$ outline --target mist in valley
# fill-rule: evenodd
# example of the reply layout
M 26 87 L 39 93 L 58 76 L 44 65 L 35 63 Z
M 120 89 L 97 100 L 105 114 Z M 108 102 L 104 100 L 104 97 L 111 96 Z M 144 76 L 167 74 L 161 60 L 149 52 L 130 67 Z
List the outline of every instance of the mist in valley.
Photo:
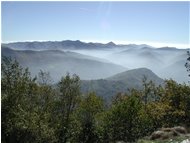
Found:
M 169 79 L 171 78 L 179 82 L 179 83 L 188 82 L 187 73 L 185 66 L 184 66 L 186 61 L 187 55 L 187 49 L 179 49 L 171 47 L 172 48 L 165 47 L 159 48 L 149 47 L 135 46 L 137 47 L 133 46 L 128 45 L 128 46 L 119 47 L 108 49 L 90 50 L 86 49 L 80 50 L 72 50 L 72 52 L 74 52 L 95 57 L 99 59 L 102 59 L 102 61 L 109 62 L 125 67 L 127 69 L 132 69 L 141 68 L 145 67 L 150 69 L 159 76 L 164 79 Z
M 86 43 L 78 40 L 76 41 L 70 41 L 66 41 L 54 42 L 25 42 L 15 43 L 3 44 L 3 49 L 2 54 L 6 56 L 11 56 L 17 59 L 23 65 L 30 68 L 33 75 L 36 75 L 40 70 L 49 71 L 52 77 L 55 82 L 67 73 L 75 74 L 79 75 L 82 80 L 104 79 L 115 74 L 125 71 L 133 69 L 142 68 L 147 68 L 151 70 L 160 77 L 164 79 L 173 79 L 180 83 L 186 82 L 188 81 L 186 69 L 184 65 L 186 61 L 187 53 L 187 49 L 179 49 L 172 47 L 166 47 L 156 48 L 145 44 L 139 45 L 134 44 L 122 45 L 117 45 L 112 42 L 106 44 L 96 43 Z

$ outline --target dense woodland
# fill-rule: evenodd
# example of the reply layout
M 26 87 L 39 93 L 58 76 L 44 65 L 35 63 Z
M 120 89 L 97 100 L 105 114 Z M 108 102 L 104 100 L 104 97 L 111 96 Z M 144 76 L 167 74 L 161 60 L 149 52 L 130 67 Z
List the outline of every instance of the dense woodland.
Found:
M 119 93 L 113 97 L 109 103 L 104 101 L 101 97 L 92 92 L 85 95 L 80 92 L 80 78 L 76 75 L 71 75 L 67 74 L 65 77 L 61 78 L 59 82 L 56 86 L 52 84 L 50 75 L 46 72 L 40 71 L 38 76 L 33 79 L 28 69 L 22 68 L 16 60 L 12 60 L 8 58 L 2 58 L 1 85 L 1 124 L 2 132 L 1 139 L 3 143 L 64 143 L 68 142 L 79 143 L 101 143 L 121 141 L 133 142 L 143 137 L 148 135 L 160 127 L 171 127 L 181 125 L 189 127 L 190 125 L 190 88 L 189 84 L 179 84 L 172 80 L 165 80 L 165 86 L 155 86 L 153 82 L 142 79 L 143 85 L 143 90 L 139 90 L 131 89 L 129 93 Z M 189 71 L 190 69 L 189 62 L 187 62 L 186 66 Z

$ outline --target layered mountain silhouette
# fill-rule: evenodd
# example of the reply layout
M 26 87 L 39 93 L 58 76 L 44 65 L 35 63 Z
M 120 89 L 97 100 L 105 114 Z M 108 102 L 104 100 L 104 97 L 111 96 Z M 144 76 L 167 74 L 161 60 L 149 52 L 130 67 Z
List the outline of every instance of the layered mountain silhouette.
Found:
M 36 51 L 28 50 L 13 50 L 2 46 L 2 56 L 11 57 L 16 59 L 21 65 L 25 67 L 29 67 L 29 68 L 32 73 L 32 75 L 37 75 L 40 70 L 46 71 L 50 72 L 51 76 L 53 79 L 53 81 L 57 82 L 63 76 L 68 72 L 71 74 L 75 74 L 79 75 L 81 79 L 96 79 L 108 77 L 114 74 L 127 70 L 127 68 L 108 62 L 104 60 L 88 56 L 73 52 L 65 52 L 57 50 Z
M 95 43 L 89 42 L 90 43 L 82 42 L 79 40 L 74 41 L 70 40 L 66 40 L 64 41 L 52 41 L 40 42 L 36 41 L 32 42 L 18 42 L 3 44 L 5 46 L 9 47 L 13 49 L 22 50 L 53 50 L 57 49 L 55 50 L 74 49 L 88 49 L 103 48 L 107 48 L 119 46 L 112 42 L 110 42 L 106 44 L 99 43 Z
M 105 78 L 115 74 L 119 73 L 128 69 L 133 69 L 145 67 L 151 70 L 159 76 L 164 79 L 169 79 L 171 78 L 181 83 L 188 81 L 188 74 L 184 65 L 186 61 L 187 55 L 187 49 L 178 49 L 174 47 L 167 47 L 155 48 L 151 46 L 145 44 L 139 45 L 134 44 L 122 45 L 118 45 L 112 42 L 106 44 L 98 43 L 94 43 L 90 42 L 88 43 L 80 41 L 65 40 L 65 41 L 30 42 L 19 42 L 4 44 L 2 44 L 2 47 L 7 47 L 11 49 L 2 48 L 2 54 L 6 56 L 12 56 L 18 59 L 24 66 L 28 66 L 32 71 L 35 75 L 39 69 L 42 69 L 50 72 L 55 81 L 62 75 L 63 75 L 67 72 L 74 73 L 78 74 L 82 79 L 94 79 Z

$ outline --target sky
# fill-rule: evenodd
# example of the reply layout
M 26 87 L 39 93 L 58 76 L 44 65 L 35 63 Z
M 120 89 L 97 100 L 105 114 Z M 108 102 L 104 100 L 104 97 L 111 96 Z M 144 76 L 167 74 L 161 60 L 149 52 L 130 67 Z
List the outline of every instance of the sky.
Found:
M 101 1 L 97 2 L 89 2 L 85 1 L 81 2 L 69 2 L 65 1 L 53 2 L 39 2 L 35 1 L 29 2 L 3 1 L 1 5 L 2 42 L 21 41 L 46 41 L 79 40 L 89 42 L 107 42 L 112 41 L 118 44 L 134 43 L 139 44 L 151 44 L 159 46 L 177 46 L 183 48 L 187 47 L 190 42 L 190 33 L 189 29 L 190 23 L 190 2 L 170 2 L 161 1 L 159 2 L 132 2 L 128 1 L 120 2 L 113 2 L 115 1 L 105 2 Z

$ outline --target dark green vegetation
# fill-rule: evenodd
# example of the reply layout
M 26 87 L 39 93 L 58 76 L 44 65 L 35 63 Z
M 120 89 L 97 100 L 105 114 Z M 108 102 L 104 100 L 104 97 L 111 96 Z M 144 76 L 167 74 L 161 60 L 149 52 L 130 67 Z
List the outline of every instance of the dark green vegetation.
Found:
M 145 76 L 147 79 L 145 80 L 149 81 L 153 81 L 153 82 L 156 86 L 163 85 L 164 85 L 164 80 L 163 80 L 156 75 L 150 70 L 146 68 L 139 68 L 137 69 L 129 70 L 104 79 L 94 80 L 85 80 L 87 81 L 82 80 L 81 83 L 81 89 L 82 93 L 87 93 L 93 91 L 98 95 L 104 98 L 109 100 L 111 97 L 120 92 L 129 93 L 130 91 L 130 89 L 134 88 L 139 90 L 143 89 L 143 85 L 142 80 Z
M 144 77 L 142 81 L 144 87 L 140 90 L 132 89 L 127 93 L 119 93 L 113 97 L 111 102 L 108 106 L 102 98 L 91 92 L 85 94 L 81 94 L 80 89 L 80 81 L 79 77 L 75 75 L 71 76 L 68 74 L 60 80 L 56 87 L 51 84 L 51 79 L 49 74 L 41 71 L 37 77 L 32 78 L 28 69 L 23 69 L 17 62 L 7 58 L 2 59 L 1 91 L 2 115 L 1 120 L 2 134 L 1 139 L 3 143 L 56 143 L 77 142 L 81 143 L 112 142 L 121 141 L 133 142 L 143 137 L 151 134 L 152 132 L 161 127 L 171 127 L 181 125 L 190 126 L 190 87 L 186 84 L 179 84 L 172 80 L 166 80 L 164 87 L 160 86 L 156 86 L 153 82 L 149 81 Z
M 188 72 L 190 72 L 190 51 L 187 51 L 188 59 L 187 57 L 187 62 L 185 63 L 185 67 L 186 67 Z M 190 78 L 190 73 L 189 76 Z

